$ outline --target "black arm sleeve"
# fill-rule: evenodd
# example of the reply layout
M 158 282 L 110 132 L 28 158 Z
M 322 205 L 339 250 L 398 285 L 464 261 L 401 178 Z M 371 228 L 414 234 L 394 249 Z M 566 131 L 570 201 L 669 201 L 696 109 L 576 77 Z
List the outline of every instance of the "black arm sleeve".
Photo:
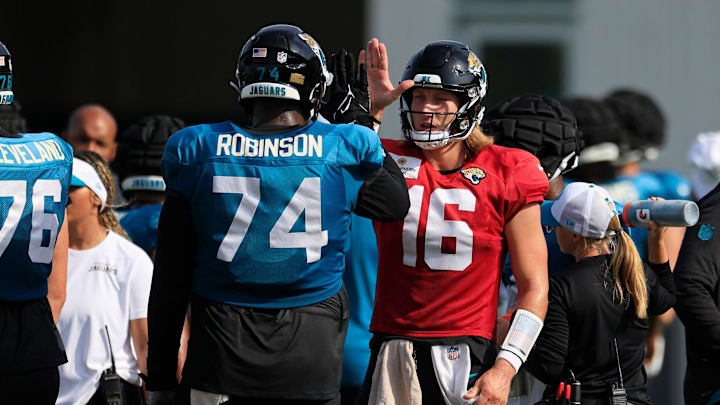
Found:
M 701 207 L 701 219 L 695 227 L 687 229 L 674 274 L 677 285 L 677 302 L 675 308 L 679 317 L 685 326 L 688 339 L 688 345 L 703 353 L 703 357 L 720 359 L 720 308 L 719 304 L 720 286 L 720 237 L 717 233 L 708 240 L 702 240 L 697 236 L 703 220 L 703 207 Z M 714 220 L 713 225 L 718 226 Z M 711 219 L 717 218 L 712 215 Z
M 647 310 L 649 315 L 658 315 L 663 313 L 675 305 L 676 299 L 675 295 L 676 291 L 674 278 L 668 262 L 661 264 L 657 264 L 645 263 L 645 270 L 646 282 L 648 293 L 648 306 Z
M 530 373 L 545 384 L 553 384 L 558 382 L 563 376 L 565 370 L 570 338 L 570 329 L 568 319 L 568 304 L 561 285 L 564 280 L 550 278 L 548 309 L 546 315 L 543 328 L 524 366 Z
M 180 338 L 189 301 L 195 245 L 192 222 L 188 202 L 176 191 L 168 189 L 159 220 L 157 249 L 148 309 L 149 346 L 148 353 L 148 391 L 173 390 L 177 384 L 176 375 Z
M 357 215 L 384 222 L 392 222 L 404 219 L 409 209 L 410 205 L 407 186 L 402 173 L 392 157 L 386 152 L 382 167 L 369 176 L 361 187 L 358 194 L 357 203 L 354 211 Z

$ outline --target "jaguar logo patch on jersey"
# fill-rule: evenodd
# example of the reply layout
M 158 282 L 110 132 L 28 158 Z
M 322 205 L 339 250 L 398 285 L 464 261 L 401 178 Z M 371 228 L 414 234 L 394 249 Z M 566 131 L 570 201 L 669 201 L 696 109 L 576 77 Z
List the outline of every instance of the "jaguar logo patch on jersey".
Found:
M 703 224 L 699 229 L 698 234 L 698 238 L 702 240 L 707 241 L 711 239 L 714 233 L 714 231 L 715 227 L 707 224 Z
M 483 169 L 475 167 L 464 169 L 461 172 L 465 178 L 469 180 L 473 185 L 479 185 L 480 181 L 486 177 L 486 174 Z

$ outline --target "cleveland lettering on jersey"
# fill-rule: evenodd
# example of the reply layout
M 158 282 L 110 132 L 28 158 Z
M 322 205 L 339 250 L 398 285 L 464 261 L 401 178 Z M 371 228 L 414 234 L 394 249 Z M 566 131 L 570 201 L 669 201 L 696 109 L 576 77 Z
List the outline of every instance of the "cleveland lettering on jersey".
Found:
M 60 161 L 66 158 L 59 144 L 54 140 L 44 140 L 17 144 L 0 144 L 0 163 L 11 164 L 38 164 L 51 161 Z
M 268 138 L 254 139 L 239 133 L 233 134 L 222 134 L 218 135 L 216 156 L 273 157 L 322 157 L 322 135 L 302 134 L 280 138 Z

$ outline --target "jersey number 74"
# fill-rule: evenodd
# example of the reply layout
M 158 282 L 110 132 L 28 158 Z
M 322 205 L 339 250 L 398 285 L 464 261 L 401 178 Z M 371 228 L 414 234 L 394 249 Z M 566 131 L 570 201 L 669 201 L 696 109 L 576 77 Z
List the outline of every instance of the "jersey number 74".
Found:
M 268 235 L 271 248 L 305 248 L 308 264 L 320 260 L 322 247 L 328 245 L 328 230 L 322 230 L 321 199 L 321 182 L 319 177 L 304 178 Z M 213 193 L 221 193 L 242 194 L 242 198 L 231 223 L 218 249 L 217 258 L 228 263 L 232 261 L 246 234 L 260 201 L 260 179 L 249 177 L 223 176 L 213 176 Z M 305 214 L 305 232 L 289 232 L 304 210 Z

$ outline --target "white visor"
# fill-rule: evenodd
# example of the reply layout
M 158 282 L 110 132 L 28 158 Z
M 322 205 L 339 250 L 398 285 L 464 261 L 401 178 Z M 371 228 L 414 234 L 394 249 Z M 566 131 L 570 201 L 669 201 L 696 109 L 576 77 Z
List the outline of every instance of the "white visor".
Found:
M 100 177 L 93 167 L 88 162 L 75 158 L 73 159 L 72 178 L 70 186 L 87 187 L 94 192 L 101 202 L 100 212 L 103 210 L 107 201 L 107 191 Z

